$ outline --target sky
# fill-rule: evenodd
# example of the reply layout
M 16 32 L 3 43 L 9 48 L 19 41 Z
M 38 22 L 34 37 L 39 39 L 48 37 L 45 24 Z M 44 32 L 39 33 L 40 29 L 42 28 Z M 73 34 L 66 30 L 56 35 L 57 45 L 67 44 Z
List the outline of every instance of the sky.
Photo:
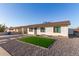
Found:
M 62 3 L 20 3 L 12 4 L 14 3 L 10 4 L 12 3 L 1 4 L 0 2 L 0 24 L 4 24 L 9 27 L 20 26 L 28 25 L 33 24 L 37 24 L 45 22 L 53 22 L 60 21 L 69 20 L 71 22 L 71 26 L 70 27 L 74 28 L 79 27 L 79 4 L 75 3 L 76 4 L 71 3 L 71 4 L 66 3 L 60 4 Z

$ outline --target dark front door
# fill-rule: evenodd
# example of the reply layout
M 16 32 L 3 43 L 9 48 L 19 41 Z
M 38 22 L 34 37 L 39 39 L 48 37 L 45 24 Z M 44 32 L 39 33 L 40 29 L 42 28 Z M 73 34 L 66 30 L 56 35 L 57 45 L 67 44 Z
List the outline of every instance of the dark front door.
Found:
M 34 34 L 37 35 L 37 28 L 34 28 Z
M 24 28 L 24 34 L 27 34 L 27 28 Z

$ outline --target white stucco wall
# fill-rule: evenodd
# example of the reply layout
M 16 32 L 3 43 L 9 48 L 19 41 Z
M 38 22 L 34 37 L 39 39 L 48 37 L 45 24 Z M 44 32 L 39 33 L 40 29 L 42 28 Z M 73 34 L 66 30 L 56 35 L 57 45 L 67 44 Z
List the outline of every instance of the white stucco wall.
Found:
M 67 36 L 68 38 L 68 27 L 66 26 L 62 27 L 61 28 L 61 33 L 54 33 L 53 31 L 53 27 L 45 27 L 45 32 L 40 32 L 40 28 L 37 29 L 37 34 L 40 35 L 46 35 L 59 36 Z M 34 34 L 34 29 L 33 32 L 29 32 L 29 28 L 28 30 L 27 28 L 28 34 Z
M 52 35 L 53 29 L 53 27 L 45 27 L 45 32 L 40 32 L 40 28 L 38 28 L 37 33 L 39 35 L 44 35 L 42 34 L 47 35 Z
M 47 32 L 40 32 L 40 27 L 37 31 L 37 34 L 40 35 L 44 34 L 47 35 L 60 36 L 68 36 L 68 27 L 61 27 L 61 33 L 57 33 L 53 32 L 53 27 L 45 27 L 46 31 Z
M 63 36 L 67 36 L 68 38 L 68 27 L 66 26 L 62 27 L 61 28 L 61 35 Z

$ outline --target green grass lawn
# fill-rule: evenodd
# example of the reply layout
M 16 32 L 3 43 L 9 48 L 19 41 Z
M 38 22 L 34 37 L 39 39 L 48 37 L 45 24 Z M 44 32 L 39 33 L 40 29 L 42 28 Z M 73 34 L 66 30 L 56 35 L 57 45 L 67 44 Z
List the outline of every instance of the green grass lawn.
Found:
M 47 48 L 52 44 L 53 44 L 55 40 L 50 38 L 38 36 L 27 36 L 29 37 L 24 37 L 19 40 L 27 43 L 29 43 L 33 44 Z

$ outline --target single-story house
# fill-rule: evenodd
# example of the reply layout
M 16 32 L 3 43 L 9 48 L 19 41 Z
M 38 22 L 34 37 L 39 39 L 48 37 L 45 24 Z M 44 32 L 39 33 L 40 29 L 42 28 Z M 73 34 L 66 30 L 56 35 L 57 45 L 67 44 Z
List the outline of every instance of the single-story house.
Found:
M 47 22 L 40 24 L 36 24 L 24 26 L 17 27 L 13 27 L 13 31 L 24 34 L 39 35 L 45 35 L 58 36 L 63 36 L 68 37 L 69 33 L 69 29 L 70 21 L 62 21 L 58 22 Z

